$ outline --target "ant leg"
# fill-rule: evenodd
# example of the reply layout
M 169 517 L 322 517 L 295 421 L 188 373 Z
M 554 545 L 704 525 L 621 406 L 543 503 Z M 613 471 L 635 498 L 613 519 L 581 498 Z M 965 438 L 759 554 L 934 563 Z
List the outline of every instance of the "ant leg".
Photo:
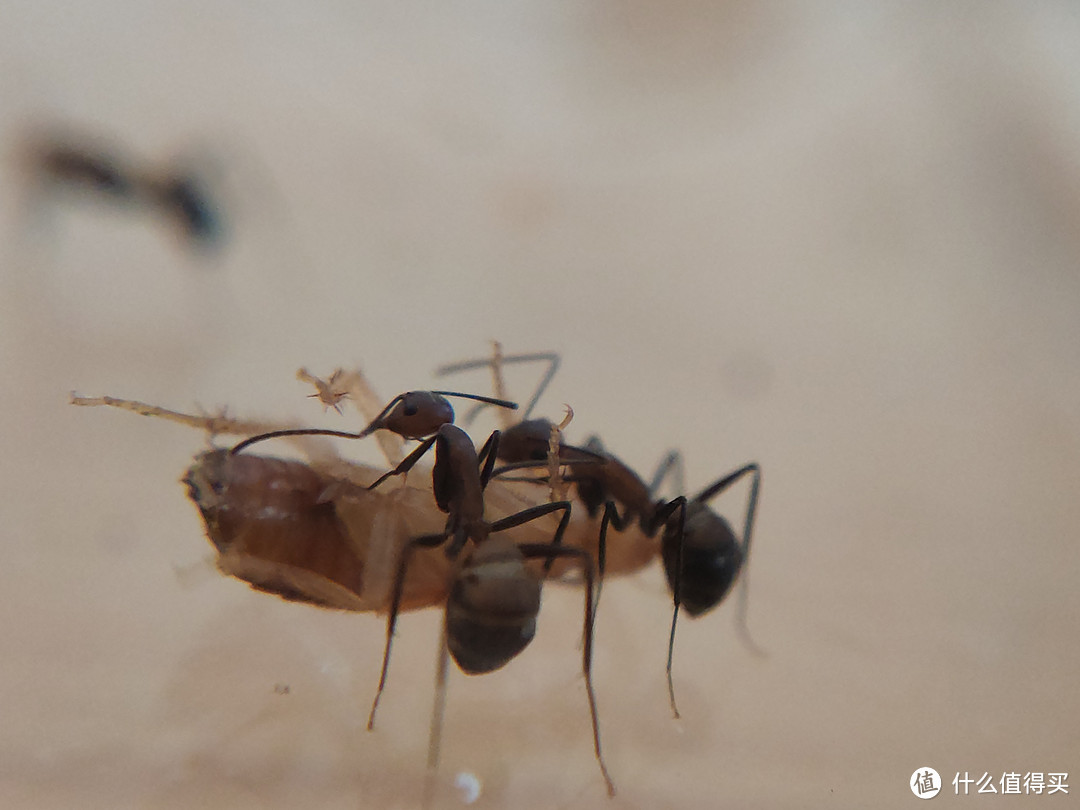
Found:
M 485 489 L 491 477 L 498 454 L 498 447 L 500 439 L 500 431 L 494 430 L 482 447 L 477 456 L 478 460 L 481 465 L 480 474 L 480 480 L 481 490 Z
M 650 495 L 655 496 L 664 480 L 670 475 L 672 482 L 672 489 L 679 494 L 685 492 L 684 477 L 684 466 L 681 452 L 672 449 L 658 465 L 648 488 Z
M 408 472 L 426 452 L 430 449 L 437 439 L 437 435 L 424 441 L 401 462 L 393 469 L 380 476 L 375 482 L 368 486 L 367 490 L 373 490 L 390 477 Z
M 548 368 L 540 380 L 525 408 L 522 420 L 528 419 L 540 398 L 545 391 L 557 372 L 561 361 L 560 355 L 553 352 L 535 353 L 503 356 L 502 363 L 535 362 L 539 361 L 548 363 Z
M 387 637 L 379 683 L 369 716 L 367 727 L 369 731 L 373 730 L 376 710 L 387 679 L 392 640 L 403 594 L 405 578 L 410 555 L 415 547 L 436 547 L 446 542 L 447 534 L 441 534 L 420 536 L 409 541 L 404 548 L 395 577 L 387 625 Z
M 433 796 L 436 780 L 441 748 L 441 735 L 444 719 L 446 700 L 449 654 L 447 625 L 445 619 L 442 626 L 436 672 L 435 699 L 429 734 L 429 746 L 422 807 L 426 808 L 430 806 Z
M 607 532 L 610 523 L 617 531 L 622 531 L 628 528 L 631 522 L 627 517 L 619 515 L 616 504 L 609 499 L 605 504 L 603 517 L 601 523 L 597 552 L 597 564 L 598 572 L 595 601 L 598 608 L 603 585 L 606 566 L 606 554 Z
M 653 517 L 652 523 L 654 527 L 658 527 L 666 523 L 673 513 L 678 511 L 678 519 L 677 530 L 679 539 L 676 570 L 680 573 L 673 586 L 673 613 L 670 631 L 666 669 L 670 705 L 676 720 L 680 717 L 675 697 L 672 674 L 673 651 L 677 621 L 681 600 L 680 590 L 681 582 L 681 573 L 683 569 L 683 543 L 687 500 L 684 496 L 680 496 L 659 507 Z
M 747 619 L 748 607 L 748 577 L 747 570 L 753 526 L 761 484 L 762 475 L 759 463 L 751 462 L 738 469 L 709 486 L 693 499 L 703 504 L 748 474 L 752 475 L 741 547 L 743 563 L 736 616 L 736 624 L 739 635 L 745 646 L 758 656 L 766 655 L 765 650 L 755 643 L 749 632 Z
M 493 533 L 518 526 L 552 512 L 562 510 L 563 514 L 552 540 L 551 546 L 561 547 L 562 540 L 569 523 L 571 515 L 571 503 L 567 501 L 559 501 L 540 504 L 521 511 L 490 524 L 489 531 Z M 550 570 L 551 561 L 545 567 L 545 575 Z
M 548 557 L 548 567 L 555 557 L 573 557 L 580 562 L 585 580 L 585 595 L 582 663 L 591 716 L 595 755 L 606 785 L 609 796 L 615 796 L 615 788 L 602 756 L 597 708 L 595 694 L 592 684 L 591 672 L 595 610 L 592 599 L 594 580 L 593 564 L 588 552 L 582 549 L 563 547 L 554 543 L 549 545 L 537 544 L 522 544 L 517 547 L 525 557 Z

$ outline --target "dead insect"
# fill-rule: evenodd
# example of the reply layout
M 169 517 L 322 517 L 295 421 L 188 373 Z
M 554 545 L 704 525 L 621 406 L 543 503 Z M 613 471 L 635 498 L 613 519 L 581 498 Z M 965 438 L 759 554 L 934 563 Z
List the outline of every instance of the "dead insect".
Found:
M 601 582 L 605 574 L 637 571 L 659 556 L 674 600 L 666 667 L 670 705 L 675 717 L 679 717 L 672 677 L 675 632 L 680 606 L 691 617 L 701 616 L 721 603 L 741 573 L 742 577 L 736 620 L 740 635 L 750 649 L 760 654 L 747 629 L 747 580 L 745 572 L 761 483 L 761 468 L 757 463 L 747 464 L 712 483 L 692 498 L 681 495 L 667 501 L 655 499 L 666 476 L 674 474 L 681 483 L 682 460 L 677 452 L 668 453 L 648 485 L 623 461 L 605 451 L 598 437 L 591 437 L 581 449 L 562 444 L 559 451 L 561 460 L 601 459 L 601 463 L 590 463 L 575 468 L 566 478 L 575 484 L 575 493 L 589 519 L 570 525 L 565 542 L 588 551 L 595 558 Z M 510 470 L 547 462 L 552 423 L 545 419 L 527 419 L 505 428 L 500 446 L 500 458 Z M 530 402 L 536 403 L 559 364 L 555 353 L 504 355 L 496 342 L 493 356 L 440 367 L 439 374 L 489 367 L 496 380 L 495 390 L 503 392 L 502 364 L 543 360 L 549 366 Z M 751 481 L 741 540 L 736 536 L 728 521 L 707 507 L 709 501 L 748 475 Z M 607 538 L 611 529 L 618 533 L 610 543 Z
M 198 455 L 181 480 L 204 522 L 208 538 L 217 552 L 217 567 L 225 574 L 243 580 L 254 588 L 291 600 L 329 608 L 354 611 L 385 611 L 389 604 L 392 579 L 401 550 L 410 536 L 439 530 L 444 520 L 431 504 L 431 488 L 422 480 L 411 481 L 389 493 L 367 490 L 383 470 L 342 460 L 328 448 L 309 447 L 313 452 L 308 462 L 212 449 Z M 288 428 L 280 425 L 215 416 L 189 415 L 142 403 L 109 397 L 89 398 L 72 396 L 72 404 L 114 407 L 183 424 L 216 435 L 255 435 Z M 441 604 L 446 595 L 445 580 L 449 567 L 442 553 L 420 554 L 405 584 L 402 609 L 411 610 Z M 512 499 L 504 508 L 515 510 L 520 502 Z

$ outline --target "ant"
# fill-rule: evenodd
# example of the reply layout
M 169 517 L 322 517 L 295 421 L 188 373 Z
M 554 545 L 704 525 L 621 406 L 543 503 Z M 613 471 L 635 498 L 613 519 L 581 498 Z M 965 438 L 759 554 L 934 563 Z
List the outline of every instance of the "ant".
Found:
M 436 696 L 428 758 L 429 775 L 437 770 L 445 701 L 448 660 L 451 655 L 462 671 L 471 675 L 496 671 L 518 655 L 534 637 L 540 605 L 542 576 L 527 566 L 526 560 L 543 558 L 545 576 L 555 558 L 566 558 L 579 565 L 585 580 L 583 671 L 591 716 L 595 755 L 610 796 L 615 790 L 601 753 L 598 717 L 591 677 L 594 572 L 592 557 L 583 549 L 561 545 L 571 518 L 571 503 L 565 500 L 533 505 L 489 523 L 484 517 L 486 492 L 498 454 L 499 431 L 494 431 L 478 453 L 467 433 L 453 424 L 454 412 L 444 396 L 457 396 L 514 409 L 517 404 L 495 398 L 444 391 L 412 391 L 397 395 L 360 433 L 310 428 L 276 430 L 250 437 L 228 451 L 234 456 L 253 444 L 272 438 L 316 435 L 358 439 L 384 428 L 406 439 L 423 439 L 422 443 L 393 468 L 366 487 L 370 492 L 392 477 L 407 474 L 433 447 L 432 490 L 437 508 L 448 516 L 443 531 L 410 538 L 402 550 L 390 599 L 385 650 L 379 683 L 369 716 L 368 729 L 373 730 L 377 708 L 387 680 L 392 641 L 413 553 L 422 549 L 443 548 L 450 568 L 436 685 Z M 550 543 L 519 543 L 495 535 L 558 511 L 563 513 Z M 330 385 L 316 385 L 321 400 L 340 398 Z M 302 370 L 301 379 L 315 380 Z
M 600 583 L 607 571 L 622 572 L 638 570 L 660 555 L 674 602 L 668 645 L 666 672 L 670 704 L 674 717 L 680 717 L 675 697 L 672 670 L 676 626 L 680 607 L 693 619 L 720 605 L 741 573 L 742 579 L 736 616 L 740 638 L 754 653 L 762 654 L 747 630 L 747 581 L 745 573 L 762 477 L 759 463 L 748 463 L 712 483 L 692 498 L 681 494 L 668 501 L 655 499 L 655 493 L 669 474 L 682 481 L 682 456 L 672 450 L 661 463 L 649 485 L 625 463 L 605 450 L 598 437 L 588 438 L 583 449 L 603 461 L 578 467 L 569 477 L 590 520 L 572 527 L 567 542 L 595 553 Z M 504 429 L 499 458 L 508 465 L 495 473 L 541 464 L 548 456 L 549 419 L 527 419 Z M 435 373 L 440 375 L 487 367 L 493 371 L 497 391 L 502 391 L 502 365 L 508 363 L 546 361 L 549 367 L 533 396 L 526 417 L 559 367 L 559 356 L 551 352 L 504 356 L 497 342 L 492 357 L 465 361 L 440 367 Z M 709 501 L 747 476 L 751 482 L 741 542 L 727 521 L 708 507 Z M 610 527 L 620 534 L 615 561 L 608 560 L 607 538 Z M 561 444 L 559 454 L 566 459 L 582 458 L 581 449 Z M 599 531 L 594 522 L 600 517 Z
M 122 207 L 147 209 L 173 225 L 191 248 L 201 251 L 215 250 L 223 243 L 226 229 L 223 216 L 206 183 L 196 172 L 176 164 L 162 167 L 138 166 L 105 147 L 97 145 L 84 136 L 43 133 L 32 139 L 27 151 L 27 163 L 40 185 L 48 190 L 77 193 Z

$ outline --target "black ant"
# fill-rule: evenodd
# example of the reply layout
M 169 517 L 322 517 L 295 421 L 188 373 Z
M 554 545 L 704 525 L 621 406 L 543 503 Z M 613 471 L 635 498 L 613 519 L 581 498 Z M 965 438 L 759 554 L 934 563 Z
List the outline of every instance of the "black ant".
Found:
M 638 570 L 659 554 L 674 599 L 666 668 L 670 704 L 675 718 L 679 717 L 671 674 L 676 626 L 680 606 L 693 618 L 704 614 L 722 602 L 741 572 L 743 577 L 736 617 L 741 639 L 755 652 L 761 654 L 746 628 L 747 584 L 744 568 L 749 555 L 754 519 L 761 486 L 761 469 L 757 463 L 748 463 L 706 487 L 692 498 L 680 495 L 669 501 L 656 500 L 654 495 L 667 475 L 674 472 L 681 481 L 681 458 L 677 452 L 669 453 L 648 485 L 629 466 L 605 450 L 595 435 L 583 445 L 590 458 L 603 460 L 578 467 L 568 477 L 592 522 L 603 512 L 598 533 L 593 523 L 572 526 L 566 541 L 595 553 L 599 580 L 612 568 L 607 545 L 608 526 L 621 533 L 615 550 L 615 572 Z M 504 429 L 498 457 L 508 465 L 494 474 L 544 463 L 549 457 L 550 420 L 527 419 Z M 501 364 L 542 360 L 549 366 L 530 402 L 530 409 L 549 383 L 559 362 L 554 352 L 504 356 L 497 342 L 493 358 L 472 360 L 441 367 L 437 375 L 490 366 L 501 392 Z M 748 475 L 751 482 L 741 543 L 726 519 L 709 509 L 707 502 Z M 564 461 L 584 458 L 580 449 L 561 444 L 559 452 Z
M 222 244 L 225 233 L 224 216 L 203 179 L 197 173 L 179 165 L 169 165 L 162 168 L 138 166 L 110 150 L 94 144 L 87 138 L 68 135 L 44 134 L 32 140 L 27 161 L 40 184 L 51 190 L 79 193 L 127 208 L 142 208 L 152 211 L 175 226 L 189 246 L 202 251 L 213 250 Z

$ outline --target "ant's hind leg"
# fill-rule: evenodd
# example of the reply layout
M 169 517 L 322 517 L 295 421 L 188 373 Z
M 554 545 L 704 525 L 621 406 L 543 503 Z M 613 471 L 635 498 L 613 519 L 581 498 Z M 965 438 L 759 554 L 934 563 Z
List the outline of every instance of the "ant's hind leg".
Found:
M 517 547 L 525 558 L 546 557 L 548 568 L 555 557 L 572 557 L 580 563 L 585 581 L 585 593 L 582 667 L 590 710 L 596 759 L 601 771 L 609 796 L 615 796 L 615 787 L 602 756 L 596 698 L 592 683 L 591 673 L 595 612 L 593 601 L 594 572 L 592 560 L 589 554 L 582 549 L 565 547 L 555 544 L 522 544 Z

